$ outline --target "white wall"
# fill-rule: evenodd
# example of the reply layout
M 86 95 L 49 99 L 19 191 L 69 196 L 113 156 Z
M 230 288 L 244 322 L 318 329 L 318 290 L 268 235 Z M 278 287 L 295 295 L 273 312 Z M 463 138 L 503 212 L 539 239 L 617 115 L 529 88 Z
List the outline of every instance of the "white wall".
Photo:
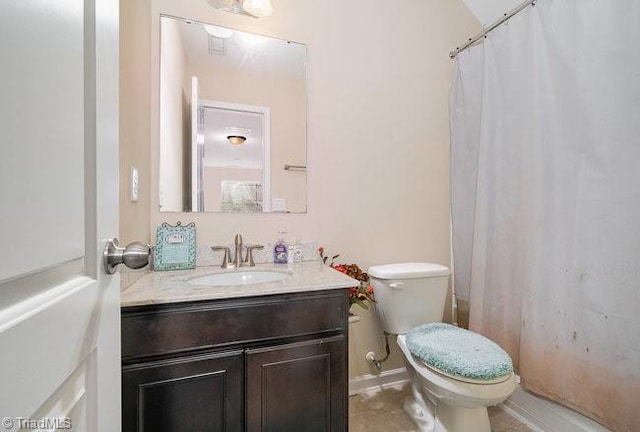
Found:
M 248 243 L 273 242 L 282 228 L 293 238 L 319 241 L 331 254 L 340 253 L 342 261 L 359 263 L 364 269 L 376 264 L 409 261 L 427 261 L 449 264 L 449 146 L 448 95 L 453 63 L 448 56 L 449 51 L 480 27 L 461 0 L 405 0 L 401 6 L 378 0 L 335 1 L 274 0 L 275 15 L 259 20 L 217 11 L 202 1 L 151 0 L 151 12 L 136 9 L 142 26 L 151 17 L 151 38 L 127 42 L 141 51 L 138 64 L 128 67 L 151 68 L 147 77 L 126 71 L 122 78 L 129 77 L 150 88 L 150 100 L 135 100 L 124 93 L 123 105 L 132 104 L 144 119 L 150 119 L 149 137 L 135 145 L 146 146 L 150 159 L 150 202 L 146 227 L 128 226 L 121 232 L 124 242 L 128 233 L 154 232 L 161 222 L 196 222 L 198 229 L 198 244 L 205 245 L 230 243 L 235 233 L 241 232 Z M 301 42 L 308 44 L 308 213 L 299 215 L 267 214 L 262 215 L 163 213 L 158 212 L 157 183 L 159 13 L 192 18 L 211 23 Z M 367 350 L 383 351 L 381 332 L 368 312 L 362 312 L 363 320 L 352 326 L 350 337 L 350 375 L 355 376 L 371 372 L 363 357 Z M 123 226 L 129 224 L 128 213 L 138 211 L 130 204 L 122 209 L 121 219 Z M 401 367 L 402 363 L 395 348 L 387 368 Z
M 467 6 L 480 22 L 485 26 L 491 24 L 503 16 L 503 14 L 512 10 L 525 1 L 523 0 L 463 0 Z

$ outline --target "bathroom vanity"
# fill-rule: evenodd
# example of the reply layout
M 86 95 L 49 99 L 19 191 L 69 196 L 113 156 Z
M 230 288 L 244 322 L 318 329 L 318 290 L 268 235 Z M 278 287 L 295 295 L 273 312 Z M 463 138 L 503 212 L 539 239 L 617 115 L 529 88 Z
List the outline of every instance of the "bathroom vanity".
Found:
M 210 267 L 187 272 L 152 272 L 122 293 L 122 385 L 123 431 L 285 431 L 347 431 L 348 365 L 348 287 L 356 286 L 358 282 L 316 262 L 295 265 L 282 281 L 241 286 L 215 287 L 189 284 L 189 280 L 203 274 L 217 272 Z M 256 267 L 257 271 L 273 269 L 273 265 Z

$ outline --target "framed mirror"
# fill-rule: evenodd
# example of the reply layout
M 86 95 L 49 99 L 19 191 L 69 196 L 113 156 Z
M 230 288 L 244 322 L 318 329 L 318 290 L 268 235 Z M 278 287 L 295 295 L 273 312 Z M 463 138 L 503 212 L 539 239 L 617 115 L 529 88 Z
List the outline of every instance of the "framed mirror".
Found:
M 160 212 L 206 212 L 251 213 L 277 212 L 306 213 L 307 118 L 306 75 L 307 46 L 302 44 L 178 18 L 162 16 L 160 34 L 160 103 L 159 166 Z

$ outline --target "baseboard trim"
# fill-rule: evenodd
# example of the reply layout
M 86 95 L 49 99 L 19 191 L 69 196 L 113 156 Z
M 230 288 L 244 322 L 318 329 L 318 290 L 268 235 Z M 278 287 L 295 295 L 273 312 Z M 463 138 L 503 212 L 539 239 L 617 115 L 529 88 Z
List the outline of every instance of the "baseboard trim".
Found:
M 500 407 L 509 414 L 528 426 L 536 432 L 605 432 L 610 431 L 598 423 L 582 415 L 559 404 L 537 396 L 527 391 L 518 384 L 515 391 Z
M 377 391 L 396 386 L 401 385 L 408 382 L 408 375 L 405 368 L 399 368 L 394 370 L 384 371 L 377 375 L 369 374 L 355 377 L 349 381 L 349 396 L 373 391 Z

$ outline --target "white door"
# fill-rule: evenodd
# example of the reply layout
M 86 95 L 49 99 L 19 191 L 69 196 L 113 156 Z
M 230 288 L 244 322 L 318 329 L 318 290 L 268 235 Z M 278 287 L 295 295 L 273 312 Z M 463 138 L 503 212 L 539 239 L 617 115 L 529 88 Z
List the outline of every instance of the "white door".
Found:
M 208 167 L 222 167 L 229 165 L 244 168 L 256 169 L 262 171 L 261 188 L 262 212 L 271 212 L 271 154 L 270 150 L 271 136 L 270 132 L 271 124 L 269 107 L 226 102 L 222 101 L 199 99 L 199 105 L 200 121 L 198 127 L 198 131 L 201 136 L 210 136 L 207 144 L 210 154 L 206 154 Z M 228 140 L 228 135 L 243 135 L 247 141 L 248 146 L 243 145 L 239 148 L 233 149 Z M 206 149 L 199 159 L 200 165 L 204 165 Z M 211 210 L 202 207 L 202 211 Z M 203 149 L 206 143 L 202 143 Z M 203 185 L 203 197 L 205 193 Z
M 191 110 L 191 139 L 192 143 L 191 150 L 191 211 L 195 212 L 204 211 L 203 182 L 203 171 L 202 160 L 204 156 L 204 135 L 202 134 L 200 105 L 199 100 L 199 89 L 198 78 L 193 76 L 191 80 L 192 84 Z
M 118 234 L 118 0 L 1 0 L 0 5 L 0 348 L 0 430 L 31 430 L 120 431 L 120 354 L 119 277 L 105 275 L 100 258 L 105 240 Z

